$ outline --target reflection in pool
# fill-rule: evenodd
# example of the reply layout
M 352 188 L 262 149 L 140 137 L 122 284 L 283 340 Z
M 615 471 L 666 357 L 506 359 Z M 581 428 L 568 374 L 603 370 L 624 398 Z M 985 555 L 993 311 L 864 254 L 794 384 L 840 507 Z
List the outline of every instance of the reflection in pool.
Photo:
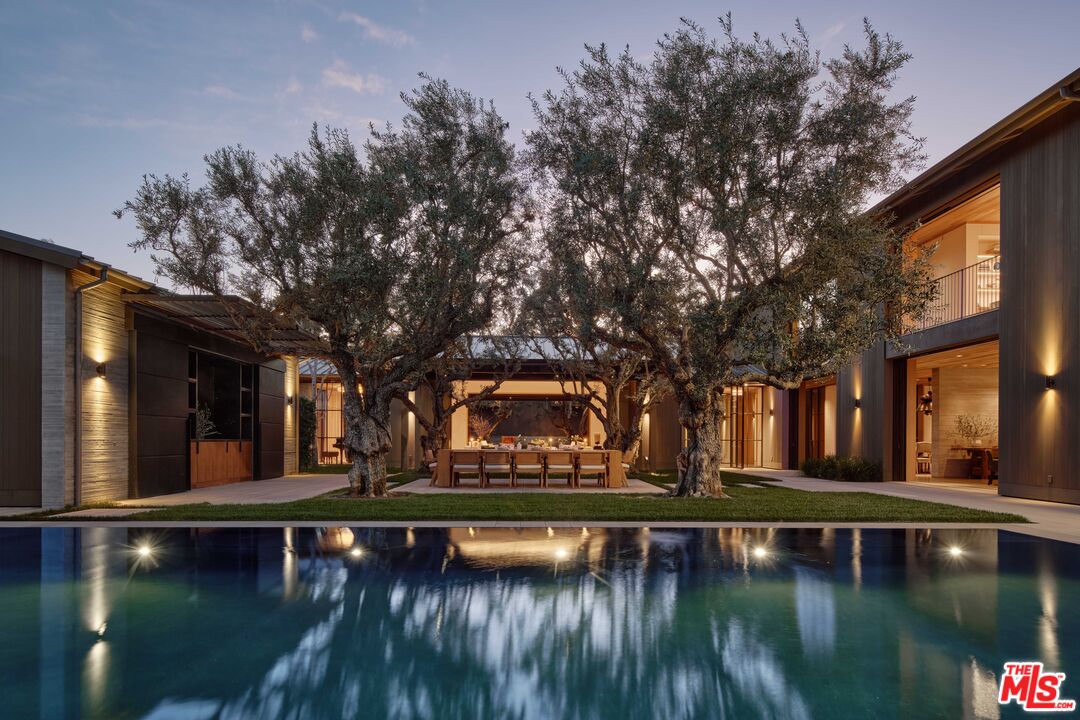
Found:
M 1006 659 L 1034 659 L 1069 674 L 1064 695 L 1080 696 L 1080 561 L 1076 547 L 993 530 L 663 529 L 236 529 L 45 528 L 0 530 L 0 692 L 6 717 L 299 718 L 346 717 L 684 718 L 999 717 L 995 686 Z

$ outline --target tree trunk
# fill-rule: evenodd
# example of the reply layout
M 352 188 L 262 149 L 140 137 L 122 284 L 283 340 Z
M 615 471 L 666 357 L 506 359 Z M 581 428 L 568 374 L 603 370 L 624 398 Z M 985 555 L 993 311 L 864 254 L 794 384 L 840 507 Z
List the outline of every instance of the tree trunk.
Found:
M 721 422 L 723 418 L 722 405 L 717 393 L 711 393 L 704 399 L 689 397 L 679 398 L 679 420 L 687 436 L 686 446 L 678 456 L 678 482 L 673 494 L 682 497 L 697 496 L 724 497 L 721 472 L 722 447 L 721 442 Z
M 342 379 L 346 433 L 344 443 L 351 456 L 351 466 L 348 473 L 351 495 L 355 497 L 382 497 L 387 495 L 387 482 L 385 457 L 391 446 L 390 425 L 390 399 L 379 392 L 369 390 L 365 397 L 360 394 L 355 373 L 340 371 Z

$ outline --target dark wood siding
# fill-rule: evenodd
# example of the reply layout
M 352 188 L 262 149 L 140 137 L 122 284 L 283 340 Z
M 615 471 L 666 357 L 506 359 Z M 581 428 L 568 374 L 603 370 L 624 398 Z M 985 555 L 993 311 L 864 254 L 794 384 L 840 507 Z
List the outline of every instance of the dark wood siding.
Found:
M 256 479 L 278 478 L 284 474 L 284 418 L 285 403 L 284 362 L 274 361 L 258 366 L 256 425 L 256 450 L 257 456 Z
M 1002 168 L 1002 313 L 1000 323 L 1000 383 L 1001 493 L 1007 495 L 1080 503 L 1080 473 L 1076 472 L 1080 449 L 1080 103 L 1074 103 L 1022 137 Z M 1045 378 L 1049 374 L 1056 376 L 1056 388 L 1048 391 Z
M 136 313 L 134 320 L 136 343 L 135 428 L 132 438 L 135 448 L 136 465 L 132 485 L 132 497 L 143 497 L 189 490 L 188 365 L 188 349 L 192 348 L 255 364 L 259 368 L 255 424 L 255 459 L 260 469 L 257 479 L 282 476 L 284 467 L 284 361 L 259 356 L 250 349 L 198 331 L 148 315 Z
M 136 380 L 134 390 L 136 463 L 131 495 L 135 498 L 179 492 L 189 489 L 188 464 L 188 390 L 187 371 L 188 345 L 159 333 L 156 325 L 136 315 Z
M 0 250 L 0 506 L 41 506 L 41 388 L 42 308 L 41 261 L 6 252 Z

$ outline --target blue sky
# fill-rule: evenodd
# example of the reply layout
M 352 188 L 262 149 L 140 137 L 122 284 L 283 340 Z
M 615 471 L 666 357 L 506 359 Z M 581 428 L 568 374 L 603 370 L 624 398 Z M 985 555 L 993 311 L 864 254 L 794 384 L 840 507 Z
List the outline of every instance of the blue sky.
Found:
M 556 65 L 571 66 L 581 58 L 583 43 L 630 44 L 635 53 L 646 55 L 659 35 L 676 26 L 681 15 L 715 27 L 714 17 L 731 10 L 739 34 L 788 32 L 798 16 L 826 57 L 837 52 L 845 41 L 858 42 L 862 16 L 901 40 L 914 56 L 898 90 L 918 96 L 914 130 L 926 138 L 930 161 L 936 161 L 1078 66 L 1080 3 L 1074 0 L 1015 2 L 773 2 L 638 2 L 611 0 L 340 2 L 334 0 L 178 2 L 174 0 L 90 1 L 4 0 L 0 26 L 0 228 L 69 245 L 150 280 L 154 274 L 149 257 L 126 247 L 137 233 L 130 220 L 117 221 L 109 213 L 133 195 L 143 172 L 201 175 L 201 155 L 222 145 L 240 143 L 264 155 L 298 150 L 314 121 L 347 127 L 360 140 L 369 121 L 397 120 L 403 112 L 397 92 L 415 86 L 418 71 L 440 76 L 496 103 L 517 141 L 531 122 L 527 94 L 557 86 Z

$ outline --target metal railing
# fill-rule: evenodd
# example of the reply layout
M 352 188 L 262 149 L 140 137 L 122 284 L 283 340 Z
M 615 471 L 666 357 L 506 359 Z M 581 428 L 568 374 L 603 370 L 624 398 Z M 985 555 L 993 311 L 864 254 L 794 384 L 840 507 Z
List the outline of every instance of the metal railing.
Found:
M 984 260 L 934 280 L 936 292 L 924 315 L 917 321 L 913 322 L 909 332 L 916 332 L 999 308 L 1001 296 L 1000 271 L 1000 255 Z

